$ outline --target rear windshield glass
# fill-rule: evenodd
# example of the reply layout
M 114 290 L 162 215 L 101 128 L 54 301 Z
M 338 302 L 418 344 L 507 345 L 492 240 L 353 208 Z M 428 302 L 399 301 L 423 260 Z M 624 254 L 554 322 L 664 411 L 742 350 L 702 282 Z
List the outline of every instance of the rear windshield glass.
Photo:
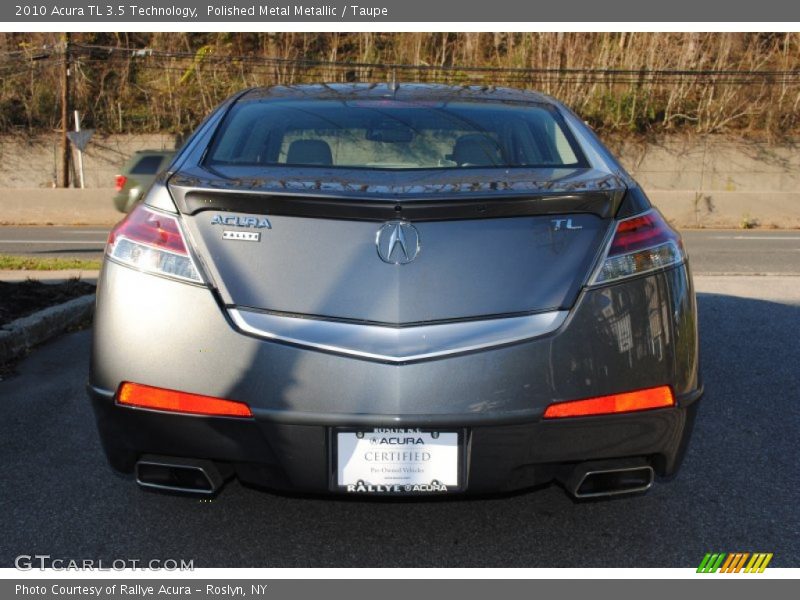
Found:
M 504 105 L 488 103 L 415 103 L 390 100 L 323 101 L 281 101 L 245 102 L 235 105 L 227 116 L 207 156 L 207 165 L 255 166 L 263 165 L 345 167 L 350 168 L 399 169 L 522 167 L 534 168 L 587 167 L 586 161 L 575 140 L 554 108 L 541 104 Z
M 131 170 L 131 174 L 155 174 L 159 171 L 159 167 L 163 158 L 162 156 L 150 155 L 151 156 L 146 156 L 140 159 Z

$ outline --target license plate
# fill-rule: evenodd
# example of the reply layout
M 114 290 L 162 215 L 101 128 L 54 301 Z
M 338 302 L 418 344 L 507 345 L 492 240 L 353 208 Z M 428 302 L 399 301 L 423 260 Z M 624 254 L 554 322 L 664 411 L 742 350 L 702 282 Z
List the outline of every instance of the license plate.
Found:
M 460 484 L 460 432 L 434 431 L 423 431 L 415 429 L 374 429 L 361 431 L 336 431 L 336 483 L 341 491 L 356 493 L 386 493 L 391 494 L 436 493 L 456 491 Z

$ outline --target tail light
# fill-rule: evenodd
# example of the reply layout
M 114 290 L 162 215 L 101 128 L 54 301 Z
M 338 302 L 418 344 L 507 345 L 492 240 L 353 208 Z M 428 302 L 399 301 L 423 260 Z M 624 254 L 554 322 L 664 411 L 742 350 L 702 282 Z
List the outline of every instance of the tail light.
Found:
M 117 403 L 123 405 L 139 408 L 203 415 L 239 417 L 252 417 L 252 411 L 248 405 L 241 402 L 171 390 L 133 383 L 125 382 L 120 385 L 117 395 Z
M 662 386 L 635 391 L 581 400 L 561 402 L 549 405 L 544 414 L 545 419 L 611 414 L 632 412 L 674 406 L 675 402 L 671 388 L 667 386 Z
M 679 264 L 685 260 L 685 253 L 679 234 L 671 229 L 657 210 L 653 209 L 646 213 L 617 222 L 615 231 L 606 251 L 605 257 L 592 278 L 592 284 L 604 283 Z
M 202 280 L 189 252 L 177 218 L 162 212 L 158 212 L 139 204 L 111 231 L 106 248 L 107 256 L 119 262 L 143 271 L 182 280 L 201 283 Z
M 116 192 L 121 192 L 124 187 L 127 181 L 127 177 L 123 175 L 117 175 L 115 179 L 115 188 Z

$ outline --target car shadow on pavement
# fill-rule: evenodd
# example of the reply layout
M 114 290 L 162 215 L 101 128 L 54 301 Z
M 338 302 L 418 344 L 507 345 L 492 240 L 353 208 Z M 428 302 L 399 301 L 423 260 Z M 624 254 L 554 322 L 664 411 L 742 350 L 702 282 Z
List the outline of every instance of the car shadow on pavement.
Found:
M 19 375 L 0 384 L 3 433 L 0 437 L 0 505 L 4 524 L 0 547 L 0 566 L 11 566 L 19 554 L 47 554 L 60 558 L 193 559 L 196 567 L 696 567 L 706 552 L 774 552 L 773 567 L 800 567 L 800 511 L 796 510 L 800 476 L 796 458 L 800 415 L 800 306 L 715 294 L 698 294 L 702 368 L 706 390 L 682 471 L 669 482 L 658 482 L 648 494 L 590 503 L 574 503 L 558 485 L 521 493 L 464 500 L 384 502 L 278 495 L 230 482 L 216 499 L 203 499 L 141 492 L 131 478 L 115 477 L 105 462 L 84 388 L 91 332 L 77 332 L 45 345 L 19 364 Z

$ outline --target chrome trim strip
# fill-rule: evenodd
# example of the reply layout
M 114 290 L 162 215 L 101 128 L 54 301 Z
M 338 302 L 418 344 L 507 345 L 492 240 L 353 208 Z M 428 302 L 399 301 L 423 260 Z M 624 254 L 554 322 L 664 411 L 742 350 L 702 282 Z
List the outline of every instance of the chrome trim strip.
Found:
M 262 338 L 290 343 L 305 347 L 367 359 L 398 363 L 430 359 L 518 342 L 542 336 L 557 330 L 567 317 L 569 311 L 554 311 L 524 316 L 426 325 L 401 328 L 278 315 L 232 308 L 227 310 L 233 322 L 241 331 Z

